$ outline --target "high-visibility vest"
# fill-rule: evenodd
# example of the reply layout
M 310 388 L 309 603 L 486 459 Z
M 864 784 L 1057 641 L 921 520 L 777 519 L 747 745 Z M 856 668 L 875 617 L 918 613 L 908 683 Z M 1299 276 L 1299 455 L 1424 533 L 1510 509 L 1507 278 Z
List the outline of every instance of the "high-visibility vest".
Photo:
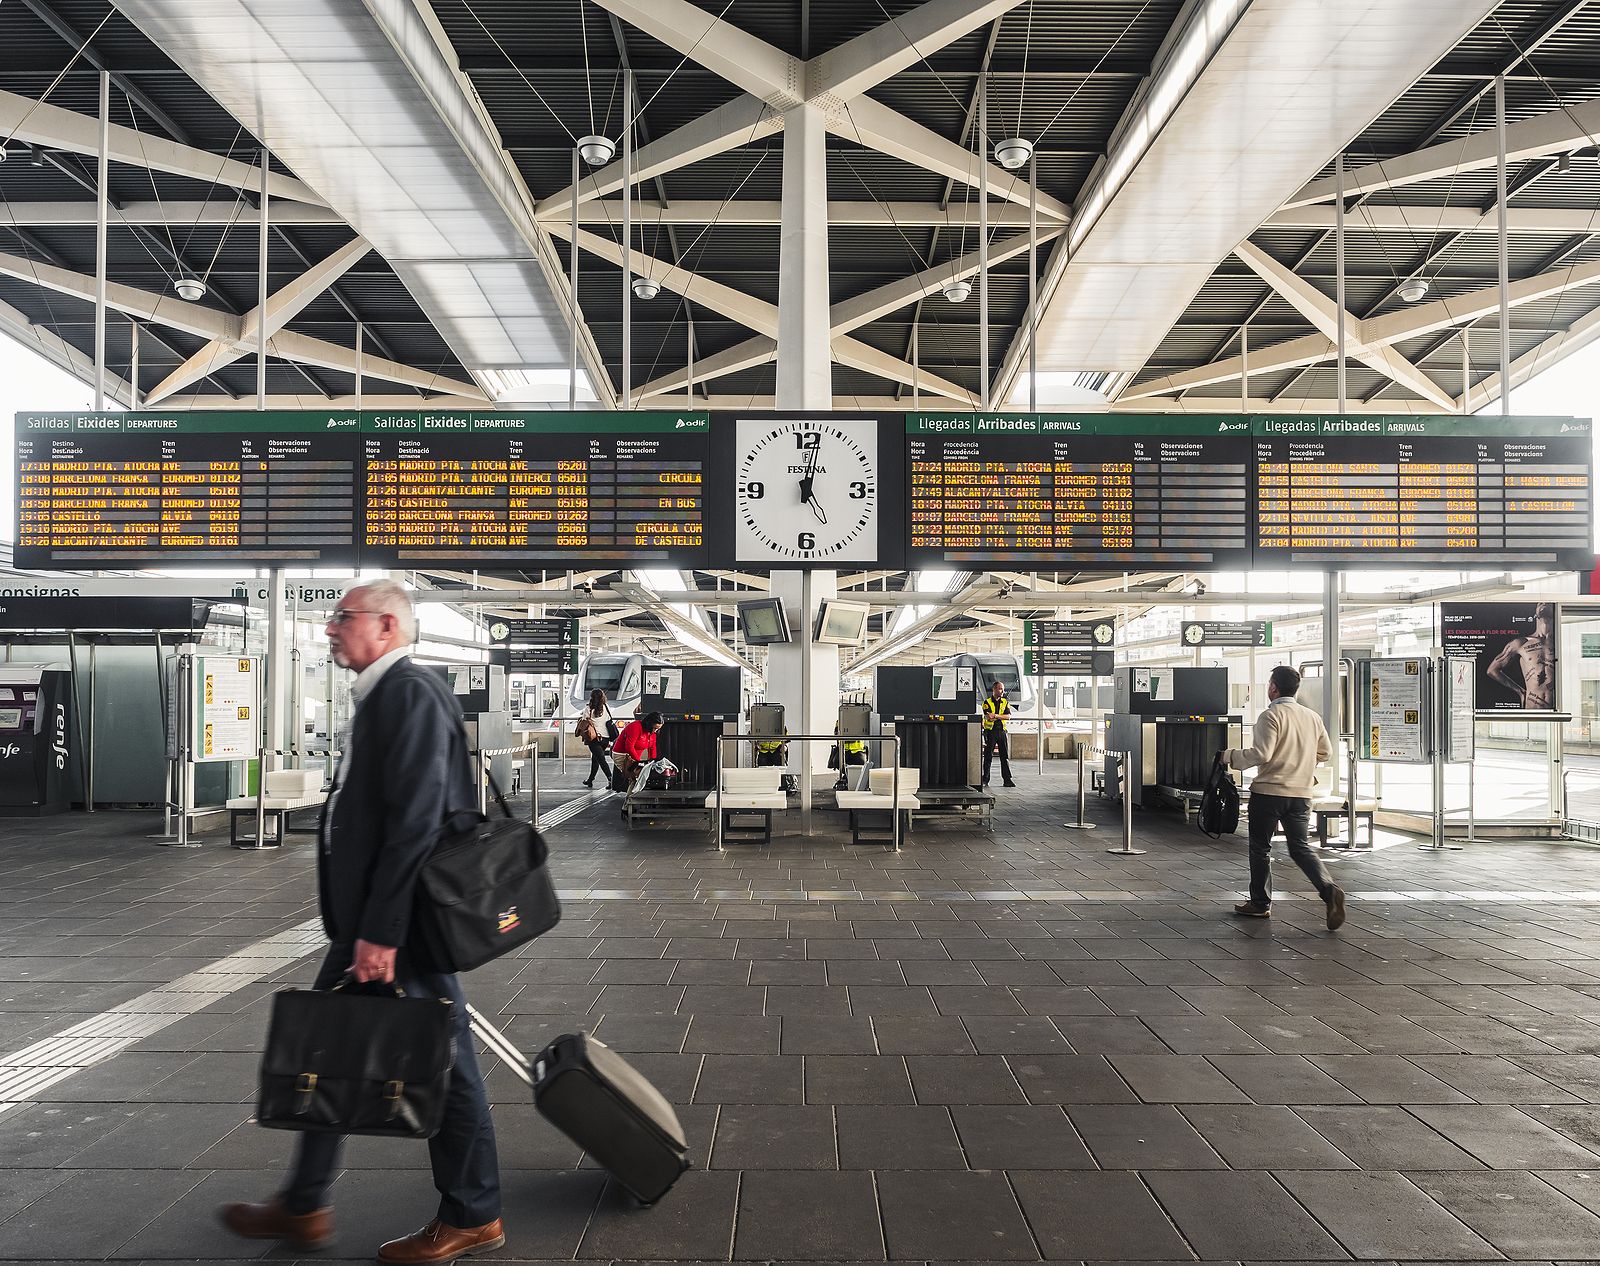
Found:
M 761 755 L 771 755 L 781 752 L 785 745 L 785 740 L 780 738 L 772 738 L 756 742 L 754 746 L 757 753 Z M 786 727 L 783 734 L 787 735 Z
M 999 729 L 1004 730 L 1010 709 L 1009 699 L 1003 697 L 997 701 L 992 695 L 985 697 L 983 704 L 983 717 L 982 726 L 984 730 L 989 730 L 995 727 L 998 722 Z
M 842 740 L 841 745 L 844 752 L 851 754 L 859 754 L 864 753 L 866 746 L 864 740 L 847 738 Z

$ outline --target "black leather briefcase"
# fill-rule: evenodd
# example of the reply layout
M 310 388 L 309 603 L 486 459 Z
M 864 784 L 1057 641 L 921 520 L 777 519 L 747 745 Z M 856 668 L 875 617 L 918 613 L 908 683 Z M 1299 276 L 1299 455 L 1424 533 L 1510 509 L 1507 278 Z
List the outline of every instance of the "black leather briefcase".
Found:
M 503 816 L 488 818 L 476 813 L 457 815 L 455 820 L 470 819 L 468 827 L 445 834 L 420 871 L 407 948 L 414 964 L 424 971 L 465 972 L 499 957 L 554 927 L 560 920 L 560 905 L 548 866 L 548 846 L 533 825 L 516 818 L 491 777 L 490 785 Z
M 347 979 L 330 991 L 288 989 L 275 995 L 261 1068 L 256 1120 L 265 1127 L 291 1130 L 417 1138 L 431 1138 L 441 1127 L 454 1052 L 450 1000 L 408 998 L 392 985 L 353 985 Z

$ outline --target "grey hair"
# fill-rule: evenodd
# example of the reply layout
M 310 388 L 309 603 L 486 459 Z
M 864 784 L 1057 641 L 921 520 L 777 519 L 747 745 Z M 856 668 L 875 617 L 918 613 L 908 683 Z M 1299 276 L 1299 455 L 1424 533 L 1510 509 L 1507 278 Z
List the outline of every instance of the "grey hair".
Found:
M 366 594 L 366 608 L 375 612 L 396 617 L 399 636 L 402 643 L 408 645 L 416 643 L 418 632 L 418 623 L 410 591 L 400 583 L 388 578 L 357 584 L 347 594 L 358 590 Z

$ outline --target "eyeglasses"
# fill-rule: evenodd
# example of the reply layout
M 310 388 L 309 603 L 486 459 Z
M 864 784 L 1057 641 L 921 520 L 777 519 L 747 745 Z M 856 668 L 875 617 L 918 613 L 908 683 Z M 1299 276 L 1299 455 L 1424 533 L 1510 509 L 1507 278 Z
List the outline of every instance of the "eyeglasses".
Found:
M 349 622 L 356 616 L 364 614 L 383 614 L 367 610 L 357 609 L 335 608 L 330 613 L 327 623 L 333 625 L 343 625 Z

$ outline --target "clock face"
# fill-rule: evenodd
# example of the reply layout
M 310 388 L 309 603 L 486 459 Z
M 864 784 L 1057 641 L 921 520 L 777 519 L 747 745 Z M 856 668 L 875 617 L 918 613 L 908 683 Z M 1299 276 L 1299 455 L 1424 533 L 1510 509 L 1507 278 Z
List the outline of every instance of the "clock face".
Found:
M 1204 626 L 1192 623 L 1184 626 L 1183 633 L 1185 641 L 1196 646 L 1204 641 Z
M 739 419 L 736 433 L 738 446 L 736 556 L 739 562 L 869 562 L 877 560 L 880 500 L 877 467 L 877 422 L 873 419 L 850 420 L 824 417 L 813 419 Z
M 1102 645 L 1107 645 L 1111 643 L 1115 634 L 1114 626 L 1108 623 L 1099 623 L 1094 626 L 1092 633 L 1095 643 Z

